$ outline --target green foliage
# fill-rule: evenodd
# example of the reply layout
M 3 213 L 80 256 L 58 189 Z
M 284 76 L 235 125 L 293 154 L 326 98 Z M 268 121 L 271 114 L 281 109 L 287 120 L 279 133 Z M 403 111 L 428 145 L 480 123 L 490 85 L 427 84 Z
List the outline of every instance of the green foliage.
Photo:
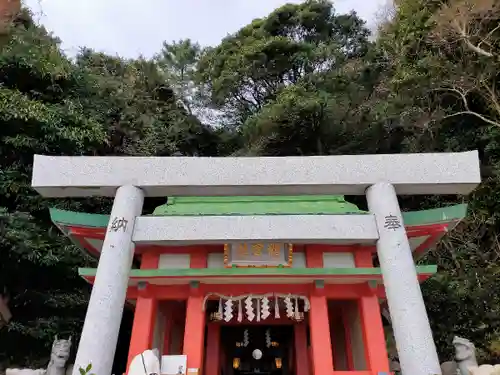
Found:
M 89 364 L 85 369 L 81 368 L 79 368 L 79 371 L 80 375 L 96 375 L 92 373 L 91 374 L 92 364 Z
M 489 5 L 488 17 L 495 17 L 498 25 L 498 9 L 487 1 L 477 0 L 469 2 L 466 9 L 460 7 L 465 3 L 458 1 L 440 2 L 427 0 L 398 2 L 395 18 L 383 28 L 376 47 L 386 52 L 388 77 L 386 85 L 390 91 L 397 94 L 397 100 L 389 100 L 385 110 L 399 117 L 399 126 L 405 134 L 403 141 L 403 150 L 418 152 L 479 150 L 482 168 L 483 183 L 470 198 L 470 211 L 467 219 L 444 240 L 424 261 L 437 263 L 440 273 L 424 285 L 424 292 L 435 338 L 444 361 L 452 356 L 451 338 L 455 335 L 462 335 L 472 340 L 478 348 L 480 360 L 491 362 L 497 361 L 499 357 L 498 345 L 500 334 L 497 317 L 500 309 L 498 278 L 500 215 L 499 145 L 500 117 L 497 108 L 497 74 L 500 60 L 483 57 L 469 46 L 469 35 L 455 36 L 447 23 L 451 16 L 458 23 L 468 23 L 467 29 L 477 31 L 487 45 L 498 43 L 500 35 L 477 27 L 486 25 L 488 18 L 475 18 L 474 14 Z M 450 203 L 456 197 L 432 198 L 433 205 Z M 428 199 L 412 201 L 412 207 L 419 208 L 432 202 Z
M 193 105 L 196 106 L 199 93 L 194 83 L 194 79 L 196 72 L 196 67 L 202 50 L 198 44 L 194 44 L 188 39 L 170 44 L 164 43 L 162 50 L 156 59 L 165 79 L 174 90 L 184 106 L 190 114 L 193 114 Z
M 30 22 L 22 22 L 12 29 L 12 34 L 0 51 L 0 251 L 0 288 L 6 287 L 12 297 L 10 304 L 14 319 L 0 333 L 0 364 L 46 366 L 55 333 L 79 336 L 88 301 L 89 287 L 77 274 L 78 267 L 95 265 L 95 260 L 91 259 L 72 244 L 51 224 L 48 212 L 49 206 L 93 212 L 109 212 L 111 202 L 107 199 L 59 200 L 51 201 L 42 198 L 30 188 L 33 153 L 53 155 L 170 155 L 176 151 L 186 155 L 213 155 L 223 148 L 218 140 L 222 133 L 203 124 L 178 104 L 174 93 L 165 81 L 155 61 L 139 60 L 127 60 L 108 56 L 84 49 L 73 62 L 63 55 L 56 40 Z M 146 202 L 146 211 L 160 203 L 152 200 Z
M 2 252 L 2 262 L 0 262 L 0 284 L 6 286 L 13 297 L 10 304 L 13 317 L 11 323 L 0 332 L 0 342 L 9 343 L 6 350 L 2 350 L 3 361 L 16 362 L 27 359 L 35 365 L 44 365 L 45 357 L 50 354 L 50 346 L 55 334 L 78 332 L 88 301 L 88 288 L 79 280 L 75 270 L 82 264 L 95 264 L 91 259 L 87 258 L 75 247 L 71 245 L 53 228 L 29 215 L 20 212 L 10 213 L 4 208 L 0 208 L 0 248 Z
M 224 39 L 220 45 L 205 52 L 198 65 L 198 79 L 209 89 L 212 105 L 223 111 L 235 121 L 240 123 L 263 108 L 266 104 L 274 100 L 281 90 L 300 81 L 303 77 L 311 73 L 327 71 L 338 66 L 345 60 L 363 55 L 369 45 L 366 38 L 368 33 L 363 24 L 355 15 L 336 16 L 333 12 L 332 5 L 329 1 L 308 1 L 297 5 L 288 4 L 276 10 L 265 18 L 256 20 L 236 33 Z
M 375 66 L 366 66 L 358 71 L 359 59 L 352 59 L 338 67 L 327 72 L 312 73 L 306 76 L 296 84 L 283 88 L 277 95 L 275 100 L 269 102 L 258 112 L 247 119 L 243 126 L 243 132 L 249 152 L 254 154 L 285 155 L 310 155 L 355 153 L 360 147 L 367 152 L 388 151 L 392 147 L 388 144 L 381 144 L 374 139 L 387 132 L 376 123 L 376 119 L 372 117 L 371 108 L 375 103 L 371 99 L 375 89 L 373 82 L 377 80 L 379 73 Z

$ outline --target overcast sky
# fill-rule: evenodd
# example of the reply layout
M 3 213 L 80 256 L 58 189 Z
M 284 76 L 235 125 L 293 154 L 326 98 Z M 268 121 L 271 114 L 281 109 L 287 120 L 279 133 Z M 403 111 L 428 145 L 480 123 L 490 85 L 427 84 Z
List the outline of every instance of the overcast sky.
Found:
M 161 49 L 162 42 L 189 38 L 205 46 L 215 45 L 228 34 L 236 31 L 256 18 L 264 17 L 274 9 L 286 3 L 299 3 L 299 0 L 126 0 L 23 0 L 35 14 L 35 18 L 63 41 L 63 49 L 70 54 L 76 53 L 79 47 L 85 46 L 114 55 L 117 54 L 124 57 L 136 57 L 141 54 L 149 58 Z M 375 14 L 386 0 L 337 0 L 333 3 L 338 13 L 344 13 L 353 9 L 369 23 L 373 23 Z

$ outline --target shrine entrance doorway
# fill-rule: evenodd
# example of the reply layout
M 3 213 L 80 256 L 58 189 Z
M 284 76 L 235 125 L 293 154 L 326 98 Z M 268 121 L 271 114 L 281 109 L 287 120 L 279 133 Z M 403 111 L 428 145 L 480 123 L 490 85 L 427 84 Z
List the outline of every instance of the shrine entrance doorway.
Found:
M 223 353 L 222 370 L 222 374 L 227 375 L 289 375 L 293 374 L 292 369 L 293 365 L 293 325 L 256 325 L 230 325 L 221 327 L 221 346 Z

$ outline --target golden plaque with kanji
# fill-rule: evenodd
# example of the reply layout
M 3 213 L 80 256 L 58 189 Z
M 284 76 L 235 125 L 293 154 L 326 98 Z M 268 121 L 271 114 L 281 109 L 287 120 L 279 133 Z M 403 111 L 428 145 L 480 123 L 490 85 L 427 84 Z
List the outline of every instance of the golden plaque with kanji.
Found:
M 292 263 L 293 245 L 288 243 L 268 242 L 240 242 L 236 243 L 224 244 L 224 261 L 225 267 L 291 267 Z

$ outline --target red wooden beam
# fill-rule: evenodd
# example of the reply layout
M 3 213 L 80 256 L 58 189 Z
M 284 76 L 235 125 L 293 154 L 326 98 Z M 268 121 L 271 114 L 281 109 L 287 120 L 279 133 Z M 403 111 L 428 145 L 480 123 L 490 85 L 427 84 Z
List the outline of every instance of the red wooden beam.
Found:
M 218 245 L 190 246 L 173 246 L 151 245 L 137 245 L 135 252 L 137 254 L 148 253 L 152 252 L 157 254 L 168 253 L 174 254 L 179 253 L 197 254 L 204 253 L 223 252 L 223 244 Z M 431 224 L 429 225 L 423 225 L 416 227 L 407 227 L 407 232 L 408 238 L 431 236 L 414 251 L 418 254 L 438 242 L 440 238 L 447 230 L 448 224 Z M 72 236 L 87 249 L 98 256 L 99 251 L 89 244 L 86 238 L 104 240 L 106 228 L 69 226 L 69 235 Z M 309 248 L 306 252 L 322 253 L 325 252 L 353 252 L 355 246 L 360 251 L 368 250 L 373 253 L 377 250 L 375 246 L 343 245 L 315 244 L 304 245 L 300 244 L 294 246 L 294 250 L 298 252 L 303 251 Z
M 146 244 L 136 246 L 136 254 L 150 253 L 165 254 L 165 253 L 172 254 L 197 254 L 201 253 L 205 254 L 217 252 L 223 252 L 223 245 L 200 245 L 174 246 L 152 245 Z
M 74 240 L 77 242 L 85 249 L 89 251 L 91 254 L 97 256 L 95 257 L 99 257 L 100 253 L 100 251 L 95 248 L 92 244 L 88 242 L 86 238 L 82 237 L 76 237 L 75 235 Z
M 186 300 L 189 293 L 189 285 L 147 285 L 145 290 L 140 290 L 136 287 L 128 287 L 127 294 L 127 299 L 136 299 L 140 296 L 147 295 L 155 296 L 154 297 L 159 300 Z
M 414 254 L 418 255 L 422 255 L 426 250 L 435 245 L 439 242 L 443 235 L 443 234 L 444 233 L 440 232 L 434 234 L 430 236 L 421 244 L 414 250 Z
M 254 320 L 251 322 L 245 319 L 243 322 L 239 322 L 234 319 L 232 321 L 228 322 L 223 321 L 219 322 L 216 321 L 210 322 L 210 324 L 224 326 L 234 326 L 249 325 L 253 326 L 272 325 L 278 325 L 282 326 L 286 325 L 292 326 L 298 323 L 286 317 L 280 317 L 280 319 L 273 319 L 272 317 L 268 317 L 267 319 L 259 321 Z
M 319 253 L 328 252 L 326 253 L 335 252 L 352 252 L 354 248 L 357 248 L 365 250 L 376 250 L 375 245 L 361 246 L 359 244 L 345 245 L 318 244 L 306 244 L 305 247 L 306 253 L 310 249 L 315 252 L 321 252 Z M 297 248 L 294 244 L 294 250 Z
M 70 226 L 72 227 L 69 227 L 69 234 L 73 236 L 76 236 L 90 238 L 103 240 L 105 236 L 106 228 L 100 228 L 102 227 L 97 228 L 81 227 Z
M 266 294 L 271 292 L 283 294 L 299 294 L 306 295 L 311 291 L 312 285 L 308 284 L 277 284 L 215 284 L 214 285 L 208 284 L 201 284 L 200 287 L 204 294 L 215 293 L 226 295 L 260 294 Z
M 407 234 L 409 238 L 418 237 L 437 234 L 438 233 L 442 233 L 440 234 L 446 233 L 448 225 L 449 224 L 431 224 L 429 225 L 422 225 L 422 226 L 406 228 L 407 230 Z
M 365 284 L 327 284 L 324 286 L 325 292 L 324 290 L 325 296 L 329 299 L 347 299 L 345 300 L 353 299 L 357 299 L 361 296 L 367 293 L 367 288 Z
M 313 284 L 303 284 L 295 285 L 291 284 L 285 285 L 255 284 L 251 285 L 241 284 L 219 284 L 215 285 L 205 284 L 200 284 L 200 292 L 205 295 L 212 293 L 227 295 L 260 294 L 266 294 L 271 291 L 280 294 L 297 294 L 305 296 L 309 296 L 312 292 Z M 189 285 L 147 285 L 144 290 L 138 290 L 137 287 L 129 287 L 127 293 L 127 299 L 136 299 L 139 295 L 144 296 L 150 295 L 159 300 L 186 300 L 189 293 Z M 324 294 L 329 299 L 356 299 L 370 292 L 365 284 L 327 284 L 324 288 Z M 382 294 L 383 288 L 381 285 L 377 290 L 377 294 Z M 212 299 L 218 299 L 215 295 Z
M 358 268 L 372 268 L 373 266 L 373 250 L 374 248 L 376 251 L 376 247 L 371 248 L 361 247 L 357 247 L 359 248 L 355 248 L 353 254 L 354 254 L 354 258 L 355 266 Z

